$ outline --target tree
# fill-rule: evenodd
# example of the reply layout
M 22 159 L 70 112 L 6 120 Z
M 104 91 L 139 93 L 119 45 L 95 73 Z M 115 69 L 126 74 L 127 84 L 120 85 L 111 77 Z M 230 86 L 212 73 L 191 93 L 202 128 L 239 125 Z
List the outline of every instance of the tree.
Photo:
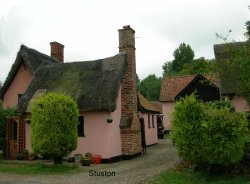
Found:
M 177 72 L 182 70 L 184 65 L 191 62 L 194 58 L 194 52 L 188 44 L 186 45 L 185 43 L 181 43 L 179 47 L 175 50 L 173 54 L 174 58 L 174 60 L 172 62 L 172 69 Z
M 140 91 L 140 79 L 138 75 L 136 73 L 136 87 L 137 91 Z
M 139 87 L 139 92 L 149 100 L 153 101 L 157 101 L 159 100 L 161 85 L 161 78 L 156 77 L 154 74 L 151 74 L 141 81 Z
M 171 62 L 167 62 L 162 66 L 163 70 L 163 76 L 174 75 L 179 73 L 184 67 L 184 65 L 185 65 L 192 62 L 194 58 L 194 52 L 190 46 L 190 45 L 183 43 L 181 43 L 178 48 L 174 51 L 173 56 L 174 56 L 174 60 Z
M 245 23 L 246 29 L 245 37 L 246 36 L 248 40 L 249 42 L 250 40 L 250 21 L 248 21 Z
M 168 61 L 164 63 L 162 67 L 163 71 L 163 76 L 170 76 L 178 74 L 178 72 L 175 72 L 172 67 L 172 62 L 170 61 Z
M 199 74 L 214 73 L 215 69 L 215 61 L 213 60 L 208 60 L 203 57 L 194 60 L 189 63 L 185 64 L 184 63 L 183 69 L 178 73 L 181 75 L 186 75 Z
M 32 131 L 31 142 L 34 153 L 44 155 L 51 156 L 54 160 L 54 164 L 62 163 L 62 157 L 68 154 L 72 151 L 77 148 L 77 139 L 78 135 L 77 131 L 78 121 L 78 110 L 76 102 L 69 97 L 62 94 L 54 93 L 50 93 L 35 101 L 32 106 L 31 113 L 32 114 L 31 119 Z

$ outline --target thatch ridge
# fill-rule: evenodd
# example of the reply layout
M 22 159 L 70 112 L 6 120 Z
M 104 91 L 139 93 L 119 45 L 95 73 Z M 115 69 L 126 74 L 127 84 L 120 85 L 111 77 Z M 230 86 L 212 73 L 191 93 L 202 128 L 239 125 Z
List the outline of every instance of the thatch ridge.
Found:
M 3 98 L 4 93 L 5 93 L 15 76 L 17 71 L 22 63 L 24 63 L 32 73 L 32 74 L 36 74 L 35 73 L 41 65 L 44 65 L 50 63 L 55 63 L 59 62 L 59 61 L 36 50 L 30 48 L 22 44 L 17 54 L 17 56 L 6 79 L 0 92 L 0 98 Z

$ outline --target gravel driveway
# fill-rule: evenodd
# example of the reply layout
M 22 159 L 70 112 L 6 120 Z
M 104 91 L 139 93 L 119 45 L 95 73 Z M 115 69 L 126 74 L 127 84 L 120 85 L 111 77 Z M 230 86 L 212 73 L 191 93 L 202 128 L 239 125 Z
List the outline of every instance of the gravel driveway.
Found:
M 101 183 L 116 184 L 135 184 L 140 182 L 145 179 L 153 176 L 160 173 L 160 172 L 169 168 L 178 160 L 175 149 L 172 145 L 171 140 L 167 139 L 162 139 L 164 140 L 159 140 L 159 144 L 147 148 L 147 153 L 144 155 L 131 160 L 118 162 L 111 164 L 107 164 L 93 165 L 89 167 L 82 167 L 82 172 L 70 174 L 46 175 L 42 175 L 38 174 L 34 175 L 29 175 L 6 173 L 0 173 L 0 183 L 3 184 L 71 184 L 97 184 Z M 105 175 L 113 175 L 111 176 L 89 176 L 91 175 L 95 175 L 98 171 L 99 175 L 101 171 Z

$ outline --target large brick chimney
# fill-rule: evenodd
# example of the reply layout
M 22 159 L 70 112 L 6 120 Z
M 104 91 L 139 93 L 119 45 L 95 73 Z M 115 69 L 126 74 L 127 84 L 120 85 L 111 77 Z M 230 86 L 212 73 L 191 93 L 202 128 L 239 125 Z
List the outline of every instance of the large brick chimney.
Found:
M 57 42 L 50 42 L 51 48 L 51 57 L 55 58 L 60 61 L 63 62 L 64 62 L 64 45 L 61 44 Z
M 136 155 L 141 153 L 142 149 L 141 142 L 141 132 L 139 119 L 137 105 L 136 77 L 136 69 L 135 46 L 135 35 L 134 37 L 135 31 L 129 26 L 123 26 L 123 29 L 119 29 L 119 52 L 125 52 L 126 56 L 127 66 L 122 80 L 121 99 L 121 107 L 122 115 L 120 125 L 121 135 L 122 147 L 122 151 L 123 155 L 130 156 Z

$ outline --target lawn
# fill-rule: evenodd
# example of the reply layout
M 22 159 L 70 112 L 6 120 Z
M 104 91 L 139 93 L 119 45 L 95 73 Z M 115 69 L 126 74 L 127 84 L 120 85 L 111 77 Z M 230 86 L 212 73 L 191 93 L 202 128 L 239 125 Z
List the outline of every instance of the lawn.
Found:
M 193 172 L 193 170 L 187 170 L 179 172 L 176 172 L 172 170 L 166 170 L 168 171 L 164 171 L 160 174 L 152 178 L 143 181 L 142 183 L 145 184 L 169 184 L 167 183 L 174 184 L 184 184 L 182 183 L 189 184 L 250 184 L 250 180 L 244 179 L 246 178 L 236 177 L 229 177 L 221 175 L 218 176 L 214 175 L 208 175 L 198 172 Z
M 38 162 L 34 163 L 30 162 L 16 161 L 0 161 L 0 172 L 6 172 L 22 174 L 56 174 L 65 173 L 78 172 L 80 171 L 79 166 L 80 165 L 74 164 L 70 164 L 72 165 L 67 164 L 59 165 L 54 165 L 46 163 Z
M 160 174 L 152 178 L 143 181 L 141 184 L 250 184 L 250 180 L 244 179 L 246 178 L 236 177 L 227 177 L 223 175 L 209 175 L 198 172 L 195 172 L 191 169 L 187 170 L 186 170 L 179 172 L 175 172 L 174 170 L 170 170 L 164 171 Z

